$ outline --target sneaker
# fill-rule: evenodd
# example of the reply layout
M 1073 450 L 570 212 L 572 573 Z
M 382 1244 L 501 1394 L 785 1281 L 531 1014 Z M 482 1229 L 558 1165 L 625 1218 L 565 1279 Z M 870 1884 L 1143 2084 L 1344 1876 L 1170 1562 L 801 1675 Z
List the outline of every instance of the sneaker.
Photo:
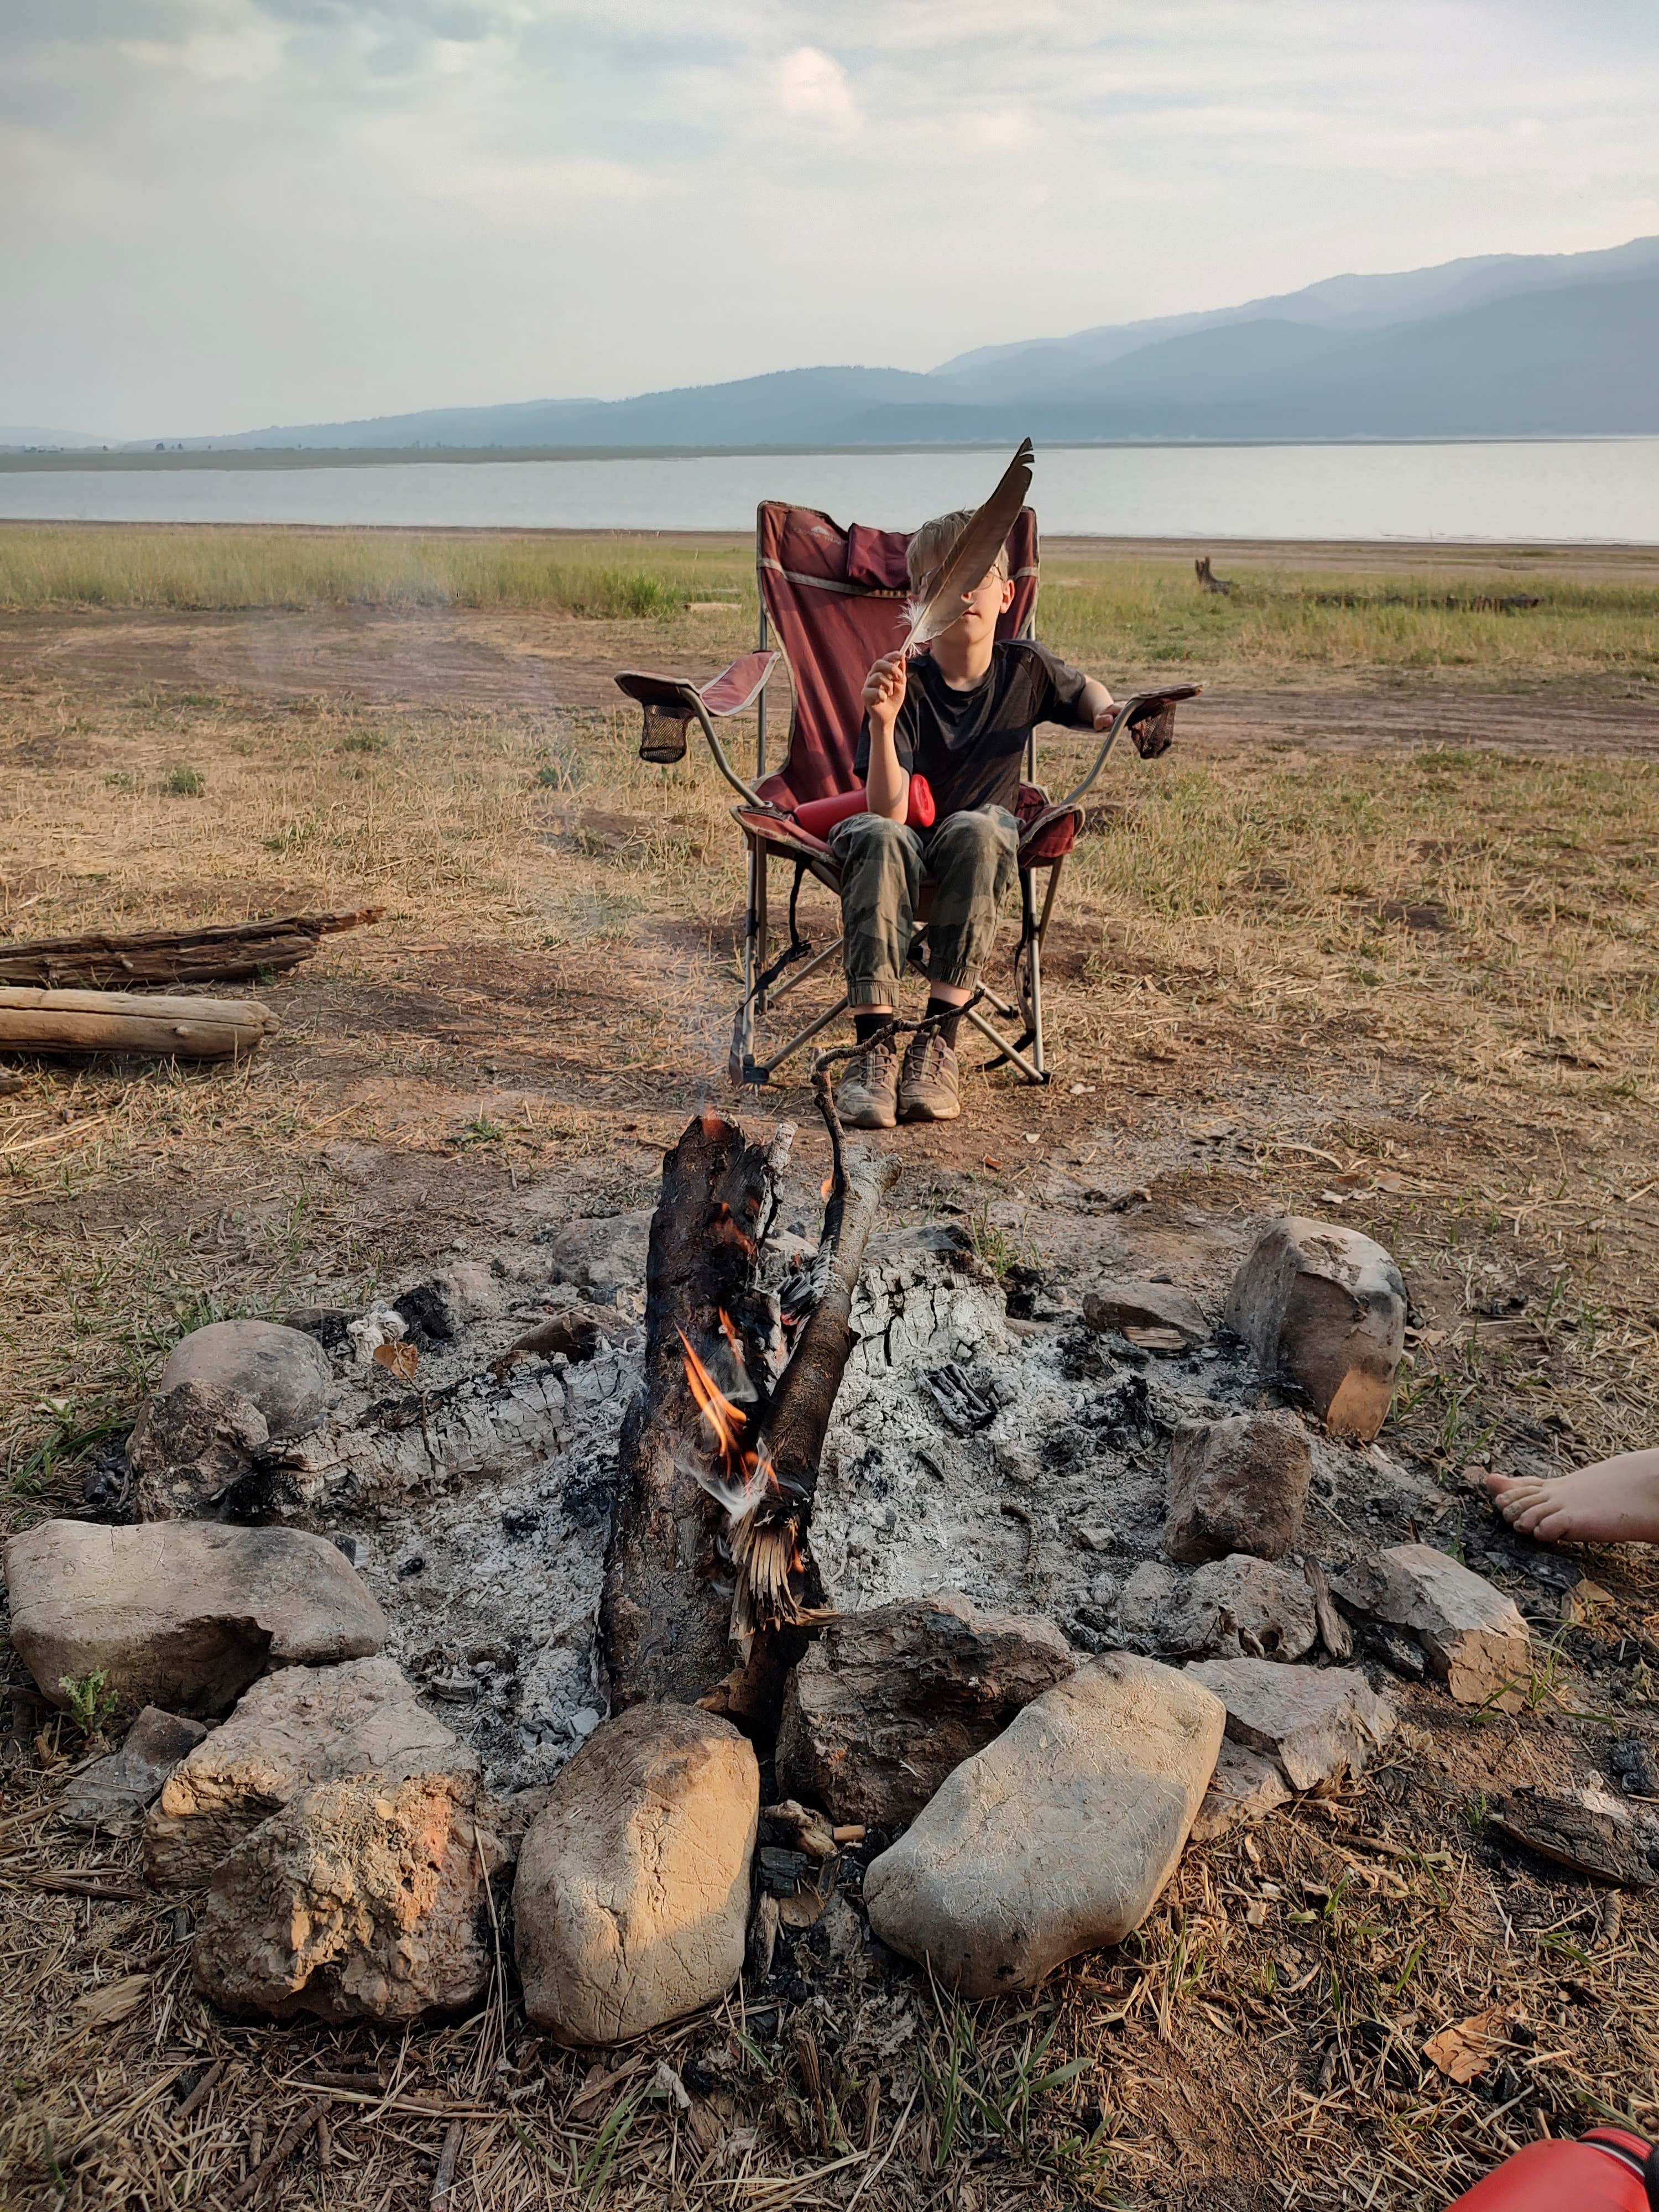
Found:
M 957 1053 L 935 1032 L 915 1036 L 905 1052 L 897 1093 L 899 1118 L 907 1121 L 942 1121 L 957 1117 L 961 1112 Z
M 897 1055 L 890 1042 L 881 1042 L 862 1048 L 849 1059 L 836 1091 L 836 1112 L 843 1127 L 866 1129 L 892 1129 L 896 1124 Z

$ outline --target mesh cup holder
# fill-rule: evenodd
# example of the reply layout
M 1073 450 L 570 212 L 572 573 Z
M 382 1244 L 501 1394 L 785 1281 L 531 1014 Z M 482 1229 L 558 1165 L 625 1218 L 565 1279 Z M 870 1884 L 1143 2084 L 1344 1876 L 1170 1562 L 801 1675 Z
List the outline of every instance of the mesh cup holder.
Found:
M 1167 701 L 1161 702 L 1148 702 L 1147 709 L 1131 716 L 1127 727 L 1140 757 L 1146 759 L 1155 758 L 1168 750 L 1173 742 L 1176 712 L 1175 702 Z
M 689 712 L 675 712 L 660 706 L 647 702 L 642 704 L 643 726 L 638 756 L 642 761 L 658 764 L 674 764 L 684 759 L 688 750 Z

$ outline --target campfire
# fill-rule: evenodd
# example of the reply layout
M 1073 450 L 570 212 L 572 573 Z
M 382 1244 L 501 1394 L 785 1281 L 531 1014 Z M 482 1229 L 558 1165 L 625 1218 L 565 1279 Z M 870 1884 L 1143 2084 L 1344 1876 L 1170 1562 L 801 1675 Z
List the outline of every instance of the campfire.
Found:
M 764 1151 L 711 1109 L 698 1117 L 666 1161 L 647 1268 L 644 1404 L 623 1437 L 618 1521 L 609 1563 L 600 1631 L 617 1705 L 665 1695 L 756 1719 L 775 1708 L 784 1674 L 809 1625 L 823 1617 L 823 1589 L 809 1537 L 826 1431 L 854 1340 L 850 1313 L 879 1199 L 896 1178 L 897 1166 L 846 1151 L 824 1073 L 813 1085 L 832 1147 L 821 1236 L 810 1265 L 780 1267 L 768 1242 L 777 1219 L 780 1184 L 796 1131 L 785 1124 Z M 697 1530 L 689 1573 L 684 1550 L 687 1528 Z

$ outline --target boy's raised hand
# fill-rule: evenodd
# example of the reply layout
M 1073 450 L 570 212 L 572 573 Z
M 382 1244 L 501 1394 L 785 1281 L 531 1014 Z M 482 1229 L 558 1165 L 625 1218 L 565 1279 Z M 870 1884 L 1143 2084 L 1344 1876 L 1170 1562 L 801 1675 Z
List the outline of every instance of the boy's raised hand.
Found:
M 868 672 L 863 689 L 862 704 L 872 726 L 878 725 L 890 732 L 906 693 L 905 652 L 901 648 L 876 660 Z

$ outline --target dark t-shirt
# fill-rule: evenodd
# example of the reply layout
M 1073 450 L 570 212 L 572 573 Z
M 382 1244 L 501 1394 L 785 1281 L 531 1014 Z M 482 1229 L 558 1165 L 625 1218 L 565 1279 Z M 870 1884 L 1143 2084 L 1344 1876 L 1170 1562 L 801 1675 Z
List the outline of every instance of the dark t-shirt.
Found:
M 906 666 L 907 688 L 894 731 L 900 766 L 923 775 L 933 791 L 939 822 L 950 814 L 995 805 L 1014 812 L 1025 744 L 1034 726 L 1048 721 L 1077 727 L 1091 724 L 1079 705 L 1087 678 L 1034 640 L 1002 640 L 994 643 L 991 665 L 981 682 L 966 691 L 951 688 L 929 653 L 917 654 Z M 870 744 L 867 716 L 861 726 L 856 760 L 857 776 L 867 780 Z

